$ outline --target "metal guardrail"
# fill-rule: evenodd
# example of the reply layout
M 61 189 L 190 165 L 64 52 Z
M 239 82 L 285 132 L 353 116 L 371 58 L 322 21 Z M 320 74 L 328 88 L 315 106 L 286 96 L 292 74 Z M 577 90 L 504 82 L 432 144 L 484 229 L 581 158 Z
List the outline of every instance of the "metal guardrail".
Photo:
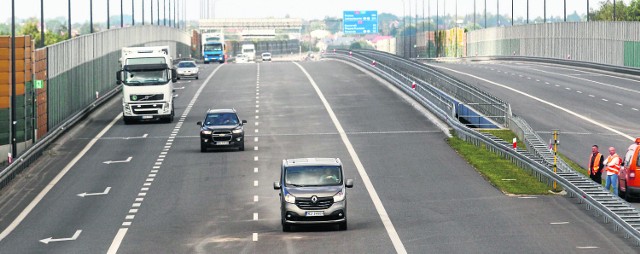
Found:
M 471 86 L 451 76 L 445 74 L 432 67 L 421 64 L 420 63 L 403 59 L 389 53 L 371 50 L 360 50 L 351 52 L 353 57 L 365 57 L 369 60 L 378 62 L 396 69 L 405 76 L 409 77 L 414 81 L 420 81 L 428 83 L 428 87 L 434 87 L 458 100 L 465 105 L 473 105 L 472 109 L 476 110 L 487 118 L 503 126 L 508 124 L 507 120 L 509 111 L 507 103 L 473 86 Z M 342 53 L 346 51 L 336 51 Z
M 436 97 L 436 102 L 430 101 L 433 97 L 427 89 L 412 89 L 406 85 L 406 80 L 398 78 L 399 72 L 394 67 L 381 63 L 376 59 L 384 59 L 374 54 L 368 54 L 372 57 L 361 57 L 354 51 L 350 57 L 349 52 L 337 52 L 337 54 L 325 54 L 324 57 L 342 59 L 359 65 L 386 79 L 433 112 L 442 120 L 452 127 L 458 137 L 479 146 L 483 145 L 491 151 L 511 161 L 522 168 L 534 174 L 539 180 L 548 184 L 555 181 L 572 197 L 577 197 L 580 203 L 586 203 L 586 210 L 595 210 L 596 216 L 602 215 L 605 223 L 612 222 L 616 231 L 622 230 L 627 238 L 633 238 L 635 245 L 640 247 L 640 213 L 628 203 L 604 189 L 601 185 L 578 173 L 569 167 L 560 169 L 558 173 L 553 172 L 548 161 L 548 148 L 523 119 L 515 116 L 510 118 L 511 126 L 518 126 L 515 131 L 526 137 L 528 150 L 512 149 L 511 144 L 487 134 L 479 133 L 456 120 L 452 111 L 447 111 L 455 106 L 451 104 L 447 107 L 443 107 Z M 371 64 L 374 59 L 378 62 L 376 66 Z

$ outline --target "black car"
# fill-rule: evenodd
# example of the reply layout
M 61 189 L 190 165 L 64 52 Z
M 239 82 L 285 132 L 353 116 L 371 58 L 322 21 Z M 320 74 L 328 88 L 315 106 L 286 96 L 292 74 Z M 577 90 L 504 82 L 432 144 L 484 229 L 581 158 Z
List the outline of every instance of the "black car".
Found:
M 240 120 L 237 115 L 236 111 L 233 109 L 212 109 L 207 111 L 205 118 L 203 122 L 197 122 L 198 126 L 201 126 L 200 135 L 201 152 L 206 152 L 208 148 L 219 147 L 237 147 L 240 151 L 244 151 L 244 131 L 243 126 L 248 122 L 245 120 Z

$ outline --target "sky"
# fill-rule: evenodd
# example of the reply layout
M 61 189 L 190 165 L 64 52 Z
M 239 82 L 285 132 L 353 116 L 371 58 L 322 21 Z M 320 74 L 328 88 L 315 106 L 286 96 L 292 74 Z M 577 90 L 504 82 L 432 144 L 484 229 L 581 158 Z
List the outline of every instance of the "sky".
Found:
M 283 18 L 287 14 L 294 18 L 313 19 L 320 19 L 326 16 L 341 17 L 344 10 L 376 10 L 380 13 L 384 12 L 399 15 L 405 13 L 414 16 L 417 3 L 418 16 L 422 16 L 423 1 L 425 16 L 428 16 L 429 1 L 432 15 L 436 13 L 436 2 L 439 2 L 440 13 L 445 12 L 454 15 L 457 3 L 459 16 L 473 13 L 474 0 L 209 0 L 211 16 L 218 18 L 261 18 L 270 17 Z M 136 24 L 141 21 L 142 9 L 142 2 L 145 1 L 145 21 L 150 22 L 149 8 L 152 1 L 155 9 L 157 0 L 93 0 L 94 22 L 106 22 L 107 1 L 110 1 L 110 12 L 112 16 L 120 13 L 120 2 L 123 1 L 125 15 L 130 15 L 132 2 L 135 3 Z M 89 0 L 44 0 L 45 19 L 67 16 L 68 1 L 71 1 L 72 13 L 71 18 L 73 23 L 78 22 L 84 22 L 89 20 Z M 488 12 L 495 13 L 499 3 L 500 14 L 510 16 L 513 2 L 515 17 L 526 17 L 526 0 L 486 0 Z M 15 0 L 16 8 L 16 18 L 40 17 L 40 0 Z M 586 13 L 587 1 L 592 9 L 598 6 L 605 0 L 567 0 L 567 15 L 576 11 L 582 15 Z M 200 15 L 201 3 L 207 0 L 177 0 L 181 3 L 186 3 L 186 15 L 189 20 L 196 20 Z M 563 0 L 547 0 L 547 16 L 563 16 Z M 545 0 L 529 0 L 529 15 L 531 19 L 543 15 L 543 4 Z M 2 0 L 2 8 L 0 8 L 0 22 L 9 24 L 11 15 L 11 0 Z M 477 13 L 484 12 L 484 0 L 475 0 Z M 173 0 L 159 0 L 161 5 L 164 1 L 173 2 Z M 632 0 L 617 0 L 628 2 Z

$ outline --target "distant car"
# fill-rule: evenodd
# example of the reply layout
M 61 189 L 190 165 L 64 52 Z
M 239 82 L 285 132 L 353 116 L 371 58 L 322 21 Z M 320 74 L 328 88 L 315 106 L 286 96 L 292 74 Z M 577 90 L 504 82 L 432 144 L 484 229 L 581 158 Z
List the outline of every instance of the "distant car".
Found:
M 271 61 L 272 59 L 271 53 L 266 52 L 261 54 L 262 60 L 263 61 Z
M 353 179 L 344 179 L 343 166 L 339 158 L 304 158 L 302 159 L 287 159 L 282 161 L 280 179 L 274 183 L 274 189 L 279 190 L 281 213 L 282 230 L 286 232 L 291 231 L 291 225 L 312 224 L 337 224 L 340 230 L 347 230 L 347 194 L 346 189 L 353 187 Z
M 199 79 L 199 68 L 195 62 L 196 61 L 182 61 L 177 64 L 177 79 L 185 78 L 187 77 L 192 78 Z
M 196 122 L 201 127 L 200 134 L 200 138 L 201 152 L 205 152 L 212 147 L 236 147 L 241 151 L 245 151 L 244 140 L 244 131 L 243 127 L 248 121 L 239 119 L 235 110 L 233 109 L 211 109 L 207 111 L 204 122 Z
M 249 60 L 248 56 L 247 56 L 243 54 L 240 54 L 235 57 L 235 63 L 248 63 L 249 61 Z

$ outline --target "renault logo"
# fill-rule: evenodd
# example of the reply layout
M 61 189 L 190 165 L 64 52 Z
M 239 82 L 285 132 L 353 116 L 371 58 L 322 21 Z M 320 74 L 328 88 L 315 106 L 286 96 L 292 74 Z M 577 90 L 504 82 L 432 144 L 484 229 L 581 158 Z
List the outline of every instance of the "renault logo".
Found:
M 317 195 L 316 197 L 315 195 L 311 197 L 312 204 L 313 202 L 314 204 L 317 203 L 318 200 Z

